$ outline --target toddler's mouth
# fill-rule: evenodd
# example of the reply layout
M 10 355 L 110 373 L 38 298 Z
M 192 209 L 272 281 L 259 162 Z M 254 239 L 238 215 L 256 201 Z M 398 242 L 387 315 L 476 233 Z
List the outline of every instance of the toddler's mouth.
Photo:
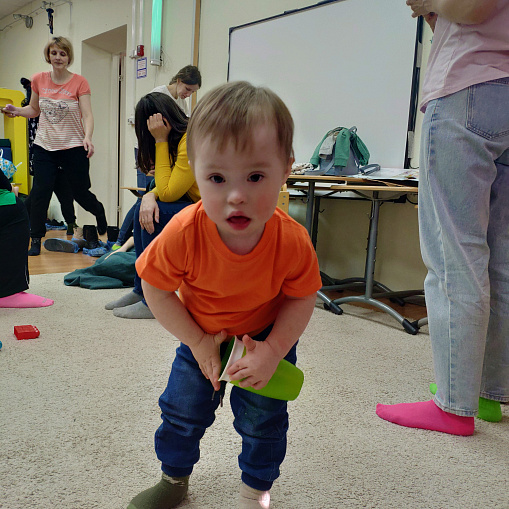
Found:
M 234 229 L 242 229 L 246 228 L 249 224 L 251 220 L 247 217 L 242 215 L 233 215 L 228 218 L 227 221 Z

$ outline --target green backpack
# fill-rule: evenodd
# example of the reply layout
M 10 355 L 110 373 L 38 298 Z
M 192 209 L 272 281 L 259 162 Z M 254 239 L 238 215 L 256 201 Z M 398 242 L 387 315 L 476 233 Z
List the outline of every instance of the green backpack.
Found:
M 380 169 L 379 164 L 368 164 L 370 155 L 368 149 L 357 134 L 357 128 L 354 126 L 349 129 L 344 127 L 338 127 L 329 131 L 322 139 L 316 148 L 309 162 L 316 168 L 305 173 L 308 175 L 333 175 L 338 176 L 355 175 L 359 174 L 366 175 Z

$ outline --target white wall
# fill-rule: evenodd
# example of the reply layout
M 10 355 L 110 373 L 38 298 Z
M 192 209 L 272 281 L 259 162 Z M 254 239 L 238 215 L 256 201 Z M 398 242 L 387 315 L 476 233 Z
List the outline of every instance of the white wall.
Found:
M 315 2 L 304 0 L 202 0 L 201 30 L 199 50 L 199 67 L 204 81 L 198 97 L 215 86 L 225 82 L 227 77 L 229 28 L 279 14 L 284 11 L 307 6 Z M 338 200 L 322 201 L 325 211 L 320 217 L 319 236 L 317 250 L 322 268 L 333 277 L 361 276 L 364 270 L 365 249 L 369 216 L 369 203 Z M 417 224 L 417 211 L 412 204 L 386 204 L 381 210 L 376 278 L 397 290 L 422 287 L 425 271 L 419 254 Z M 126 64 L 124 113 L 126 118 L 133 115 L 135 102 L 155 86 L 168 82 L 180 68 L 192 62 L 194 13 L 192 0 L 165 0 L 163 10 L 163 32 L 162 41 L 164 66 L 149 66 L 147 79 L 134 80 L 135 61 L 127 57 Z M 73 0 L 71 9 L 68 3 L 54 6 L 55 34 L 68 36 L 73 43 L 76 55 L 71 71 L 82 73 L 82 41 L 127 24 L 127 54 L 134 48 L 131 31 L 132 0 Z M 33 29 L 27 29 L 21 21 L 0 33 L 0 86 L 23 91 L 18 79 L 49 68 L 43 59 L 42 50 L 49 37 L 46 12 L 39 10 L 34 16 Z M 97 153 L 92 159 L 93 191 L 103 197 L 101 187 L 110 187 L 107 197 L 111 193 L 110 156 L 104 135 L 97 131 L 94 137 Z M 133 164 L 134 128 L 125 122 L 121 127 L 124 140 L 122 151 L 121 185 L 135 185 L 136 179 Z M 150 54 L 150 22 L 152 1 L 144 0 L 144 41 L 146 55 Z M 296 218 L 303 220 L 305 206 L 301 203 L 291 203 L 290 211 Z M 93 103 L 95 115 L 99 118 L 101 110 L 110 108 L 109 104 Z M 35 1 L 20 12 L 28 13 L 40 7 L 40 1 Z M 124 214 L 132 200 L 127 191 L 124 197 Z M 11 22 L 12 18 L 4 18 L 0 23 L 0 29 Z M 95 82 L 91 69 L 86 68 L 86 77 Z M 108 218 L 111 223 L 115 220 L 109 206 Z M 310 76 L 310 86 L 316 85 L 315 76 Z M 429 47 L 429 33 L 423 38 Z M 100 172 L 105 178 L 96 178 L 96 171 Z M 418 158 L 414 157 L 413 164 L 418 166 Z M 411 10 L 402 3 L 401 8 Z

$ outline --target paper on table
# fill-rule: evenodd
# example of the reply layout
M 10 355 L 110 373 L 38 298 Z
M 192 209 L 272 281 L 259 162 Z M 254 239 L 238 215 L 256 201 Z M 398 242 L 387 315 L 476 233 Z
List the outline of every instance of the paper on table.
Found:
M 407 180 L 418 181 L 419 177 L 419 170 L 417 169 L 386 168 L 381 168 L 374 172 L 367 175 L 358 174 L 356 175 L 352 175 L 352 177 L 356 177 L 362 179 L 385 180 L 383 179 L 398 180 Z
M 380 169 L 368 174 L 364 174 L 360 173 L 346 176 L 350 178 L 379 180 L 390 179 L 388 180 L 419 181 L 419 169 L 388 168 L 382 167 Z M 304 172 L 304 170 L 292 170 L 292 175 L 298 175 Z M 303 164 L 298 165 L 294 163 L 294 167 L 300 168 L 300 166 L 306 166 Z M 319 181 L 315 185 L 320 186 Z M 322 184 L 327 186 L 330 184 Z

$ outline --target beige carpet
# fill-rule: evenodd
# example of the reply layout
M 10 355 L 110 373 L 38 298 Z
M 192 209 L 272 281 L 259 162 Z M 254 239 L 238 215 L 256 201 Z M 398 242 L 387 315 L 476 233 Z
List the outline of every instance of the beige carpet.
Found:
M 4 344 L 0 354 L 0 508 L 5 509 L 124 509 L 134 494 L 158 481 L 161 472 L 153 448 L 153 434 L 160 421 L 157 399 L 164 387 L 177 342 L 155 322 L 118 319 L 104 309 L 104 304 L 122 294 L 126 290 L 90 290 L 63 286 L 63 273 L 32 277 L 31 291 L 57 300 L 53 307 L 28 310 L 0 310 L 0 338 Z M 345 305 L 345 315 L 337 316 L 317 308 L 299 346 L 299 364 L 307 377 L 300 397 L 290 405 L 291 426 L 288 453 L 281 476 L 272 489 L 273 509 L 400 508 L 509 508 L 509 408 L 505 405 L 502 423 L 492 424 L 476 420 L 476 435 L 466 438 L 399 427 L 379 419 L 374 413 L 376 402 L 392 403 L 428 399 L 427 385 L 433 378 L 427 329 L 415 337 L 404 333 L 395 321 L 382 314 Z M 241 442 L 233 428 L 231 411 L 227 402 L 202 442 L 202 457 L 192 476 L 189 497 L 180 507 L 198 509 L 235 509 L 239 478 L 237 459 Z M 17 341 L 13 334 L 13 325 L 36 324 L 42 335 L 36 340 Z

